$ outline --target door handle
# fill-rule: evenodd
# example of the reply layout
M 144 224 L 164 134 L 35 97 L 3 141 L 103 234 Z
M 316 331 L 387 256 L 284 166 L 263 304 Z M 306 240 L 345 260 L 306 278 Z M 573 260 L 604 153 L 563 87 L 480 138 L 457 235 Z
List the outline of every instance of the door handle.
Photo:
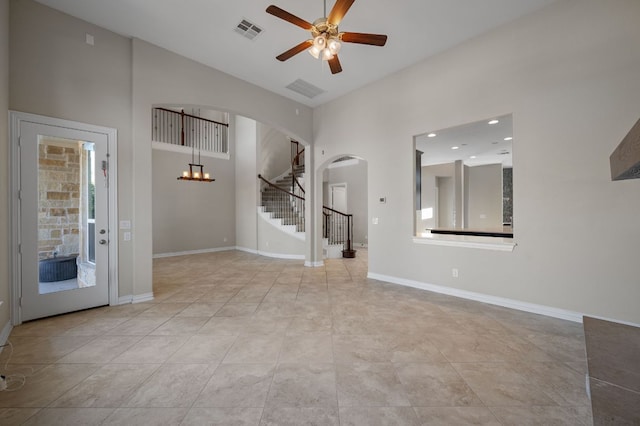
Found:
M 99 239 L 99 244 L 103 245 L 107 244 L 107 240 L 103 239 L 101 239 L 100 241 Z

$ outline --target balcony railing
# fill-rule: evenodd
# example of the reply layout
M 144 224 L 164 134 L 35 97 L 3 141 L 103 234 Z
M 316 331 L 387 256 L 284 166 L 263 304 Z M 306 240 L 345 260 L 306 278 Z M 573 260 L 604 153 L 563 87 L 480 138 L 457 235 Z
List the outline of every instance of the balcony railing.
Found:
M 188 114 L 183 111 L 178 111 L 162 108 L 153 108 L 152 113 L 152 137 L 153 141 L 191 148 L 199 149 L 203 152 L 208 152 L 224 154 L 228 154 L 229 150 L 228 133 L 228 124 L 219 122 Z

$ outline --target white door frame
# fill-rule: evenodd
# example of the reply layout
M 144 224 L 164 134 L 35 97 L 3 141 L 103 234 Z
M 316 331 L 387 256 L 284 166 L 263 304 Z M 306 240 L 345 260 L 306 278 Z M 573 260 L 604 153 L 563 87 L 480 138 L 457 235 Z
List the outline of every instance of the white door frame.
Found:
M 10 272 L 11 276 L 10 297 L 11 319 L 12 326 L 22 324 L 20 304 L 21 292 L 20 215 L 20 173 L 21 169 L 20 154 L 20 131 L 21 123 L 25 122 L 66 128 L 102 134 L 106 135 L 108 143 L 109 157 L 108 174 L 109 196 L 109 229 L 115 233 L 115 237 L 110 239 L 108 248 L 109 252 L 108 283 L 110 305 L 118 305 L 118 238 L 117 177 L 117 129 L 21 112 L 9 111 L 10 129 L 10 182 L 11 194 L 10 198 L 11 222 L 11 249 Z
M 345 192 L 345 202 L 348 206 L 348 190 L 346 181 L 341 183 L 335 183 L 329 184 L 329 194 L 331 206 L 331 208 L 334 208 L 333 201 L 333 188 L 337 187 L 341 187 L 344 188 Z M 347 213 L 346 209 L 346 207 L 344 212 L 341 213 Z

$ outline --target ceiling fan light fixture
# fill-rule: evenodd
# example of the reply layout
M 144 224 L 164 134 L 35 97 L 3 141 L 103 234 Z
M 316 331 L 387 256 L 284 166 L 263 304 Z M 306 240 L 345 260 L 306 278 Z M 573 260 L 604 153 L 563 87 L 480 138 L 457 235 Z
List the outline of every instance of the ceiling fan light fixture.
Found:
M 325 48 L 322 52 L 322 60 L 326 60 L 327 61 L 333 59 L 334 55 L 329 48 Z
M 385 46 L 388 36 L 381 34 L 358 33 L 352 32 L 340 32 L 338 27 L 344 16 L 356 0 L 336 0 L 329 14 L 326 13 L 326 0 L 324 0 L 324 16 L 311 23 L 288 12 L 274 5 L 267 6 L 266 12 L 278 18 L 288 22 L 310 32 L 311 38 L 275 57 L 280 61 L 285 61 L 307 49 L 314 58 L 328 61 L 332 75 L 343 71 L 338 56 L 342 43 L 354 43 L 375 46 Z
M 315 47 L 319 50 L 324 50 L 322 49 L 326 48 L 327 42 L 326 34 L 320 34 L 314 38 L 314 47 Z
M 331 37 L 327 43 L 327 47 L 331 52 L 334 55 L 338 54 L 341 48 L 341 44 L 338 38 L 336 37 Z
M 319 49 L 314 45 L 308 49 L 308 51 L 315 59 L 319 59 L 320 57 L 321 49 Z

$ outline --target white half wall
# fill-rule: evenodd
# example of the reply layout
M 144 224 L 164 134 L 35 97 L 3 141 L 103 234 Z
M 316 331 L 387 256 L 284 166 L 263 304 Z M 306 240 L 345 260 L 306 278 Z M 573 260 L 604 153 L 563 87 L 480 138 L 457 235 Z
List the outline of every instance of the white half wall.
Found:
M 294 231 L 295 226 L 289 226 L 290 232 L 285 232 L 280 226 L 280 220 L 270 218 L 270 213 L 260 213 L 258 216 L 258 252 L 272 257 L 305 259 L 305 235 Z

